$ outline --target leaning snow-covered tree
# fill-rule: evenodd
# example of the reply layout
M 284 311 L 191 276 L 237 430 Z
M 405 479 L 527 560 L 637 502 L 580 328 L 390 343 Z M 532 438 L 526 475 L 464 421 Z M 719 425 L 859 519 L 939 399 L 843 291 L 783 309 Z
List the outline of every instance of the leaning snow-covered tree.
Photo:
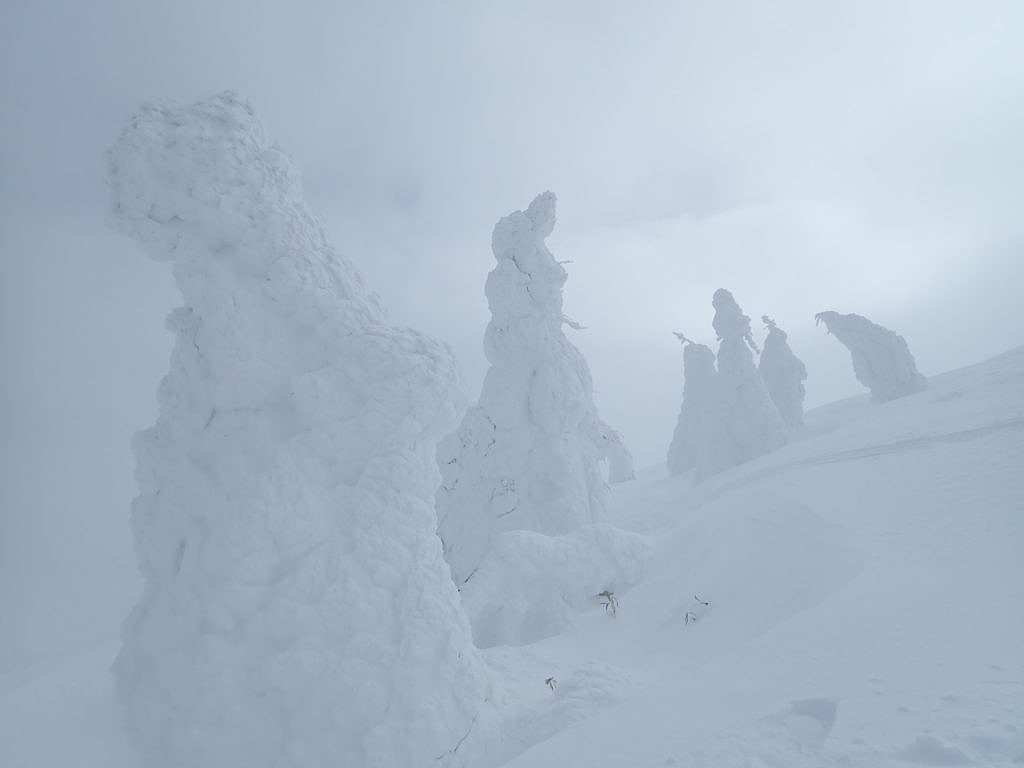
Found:
M 415 768 L 458 761 L 450 752 L 470 729 L 490 686 L 442 555 L 432 503 L 438 479 L 433 446 L 456 420 L 454 364 L 445 348 L 413 330 L 391 327 L 349 263 L 336 253 L 304 203 L 296 171 L 287 155 L 267 138 L 250 105 L 231 93 L 192 105 L 148 105 L 135 114 L 109 154 L 114 225 L 156 259 L 170 262 L 185 303 L 168 318 L 176 339 L 168 374 L 159 387 L 159 419 L 134 439 L 139 491 L 131 516 L 145 591 L 126 623 L 114 674 L 131 733 L 150 765 L 171 768 L 378 766 Z
M 873 401 L 882 402 L 918 392 L 926 388 L 926 379 L 917 369 L 914 359 L 904 338 L 896 333 L 857 314 L 842 314 L 832 311 L 815 314 L 816 322 L 825 324 L 828 332 L 836 337 L 850 352 L 856 377 L 862 384 L 870 389 Z
M 700 453 L 704 416 L 715 375 L 715 354 L 709 347 L 694 342 L 680 333 L 674 333 L 683 345 L 683 370 L 684 376 L 683 399 L 673 437 L 668 452 L 666 465 L 670 474 L 676 475 L 697 466 Z
M 764 315 L 762 319 L 768 330 L 760 357 L 758 368 L 770 395 L 787 427 L 794 428 L 803 425 L 803 403 L 805 396 L 804 380 L 808 377 L 805 365 L 791 350 L 786 333 L 777 327 L 775 321 Z
M 705 477 L 770 452 L 786 442 L 783 422 L 753 361 L 752 349 L 756 349 L 751 335 L 750 318 L 744 314 L 729 291 L 720 288 L 713 296 L 714 317 L 713 326 L 720 341 L 717 359 L 718 365 L 707 407 L 698 466 L 699 476 Z
M 438 455 L 443 481 L 437 496 L 439 530 L 455 581 L 462 589 L 478 643 L 518 642 L 542 636 L 563 619 L 572 599 L 545 610 L 547 618 L 534 622 L 525 615 L 540 610 L 527 582 L 532 579 L 539 588 L 549 569 L 566 571 L 565 552 L 611 565 L 624 561 L 612 552 L 619 537 L 607 532 L 575 541 L 552 540 L 604 520 L 610 495 L 599 464 L 603 457 L 613 459 L 616 477 L 631 473 L 631 460 L 616 433 L 600 420 L 593 400 L 591 376 L 583 356 L 564 334 L 563 324 L 574 324 L 562 314 L 562 288 L 568 274 L 544 244 L 555 224 L 555 195 L 546 191 L 527 207 L 500 220 L 493 231 L 492 248 L 497 264 L 488 276 L 485 289 L 492 316 L 483 341 L 489 364 L 478 403 L 467 412 L 459 429 L 440 444 Z M 507 608 L 499 632 L 476 621 L 498 601 Z M 497 549 L 489 564 L 504 575 L 484 573 L 488 554 Z M 506 568 L 520 568 L 530 560 L 532 572 L 515 575 Z M 577 585 L 586 594 L 595 594 L 593 584 Z

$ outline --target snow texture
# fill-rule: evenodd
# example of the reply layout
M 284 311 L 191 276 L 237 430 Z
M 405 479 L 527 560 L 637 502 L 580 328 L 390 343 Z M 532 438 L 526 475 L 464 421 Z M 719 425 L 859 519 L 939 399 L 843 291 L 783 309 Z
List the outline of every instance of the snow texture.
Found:
M 593 400 L 591 376 L 583 356 L 563 333 L 562 288 L 568 275 L 546 247 L 545 240 L 554 228 L 556 196 L 549 191 L 538 196 L 525 211 L 517 211 L 497 222 L 491 244 L 497 264 L 488 276 L 485 289 L 492 317 L 485 333 L 484 346 L 489 365 L 478 403 L 468 411 L 457 431 L 442 442 L 437 455 L 444 482 L 437 496 L 439 530 L 455 582 L 461 586 L 470 578 L 503 531 L 527 530 L 555 537 L 604 520 L 610 496 L 598 461 L 609 454 L 609 428 L 599 419 Z
M 828 331 L 850 350 L 855 374 L 859 382 L 870 389 L 873 402 L 883 402 L 918 392 L 926 388 L 926 379 L 917 369 L 914 359 L 904 338 L 896 333 L 857 314 L 840 314 L 833 311 L 827 311 L 816 314 L 816 322 L 824 322 Z
M 250 105 L 230 92 L 190 106 L 166 104 L 141 108 L 109 153 L 114 225 L 156 259 L 170 261 L 185 303 L 167 321 L 177 337 L 168 374 L 159 387 L 159 420 L 134 439 L 139 489 L 131 516 L 145 592 L 127 621 L 115 667 L 116 685 L 132 736 L 149 765 L 181 768 L 453 765 L 460 760 L 452 751 L 470 728 L 490 686 L 441 552 L 431 500 L 438 481 L 432 446 L 455 422 L 456 371 L 448 350 L 413 330 L 391 327 L 349 263 L 336 254 L 303 201 L 297 173 L 286 153 L 268 140 Z
M 498 537 L 494 546 L 463 591 L 464 604 L 473 621 L 474 639 L 479 646 L 486 648 L 498 645 L 524 645 L 564 631 L 571 625 L 573 616 L 585 608 L 597 604 L 599 593 L 606 590 L 619 594 L 642 579 L 651 551 L 645 537 L 602 524 L 585 527 L 563 536 L 550 537 L 530 531 L 509 531 Z
M 767 389 L 786 426 L 790 428 L 800 427 L 803 423 L 803 404 L 805 396 L 805 390 L 803 382 L 808 377 L 805 365 L 792 351 L 787 340 L 787 334 L 779 328 L 773 320 L 765 316 L 761 318 L 769 330 L 761 352 L 758 367 Z
M 519 768 L 698 766 L 704 768 L 864 768 L 954 765 L 1018 768 L 1024 764 L 1024 611 L 1024 560 L 1019 553 L 1024 527 L 1024 346 L 992 360 L 930 379 L 928 392 L 877 408 L 859 396 L 807 412 L 803 438 L 761 459 L 696 485 L 651 470 L 617 489 L 611 514 L 616 525 L 647 533 L 654 552 L 639 583 L 622 593 L 614 619 L 593 597 L 564 633 L 528 646 L 481 651 L 500 686 L 456 754 L 469 766 Z M 108 668 L 116 642 L 91 647 L 73 624 L 67 630 L 76 652 L 0 674 L 0 765 L 21 768 L 71 767 L 142 768 L 119 724 Z
M 694 342 L 681 334 L 675 334 L 683 344 L 683 368 L 684 376 L 683 399 L 673 437 L 667 456 L 667 467 L 670 474 L 675 475 L 696 467 L 699 459 L 705 413 L 715 377 L 715 354 L 709 347 Z
M 783 422 L 753 361 L 752 348 L 756 349 L 751 335 L 750 318 L 744 314 L 729 291 L 720 288 L 713 296 L 714 317 L 713 326 L 720 340 L 717 361 L 718 365 L 707 407 L 698 466 L 699 476 L 704 478 L 777 449 L 786 442 Z

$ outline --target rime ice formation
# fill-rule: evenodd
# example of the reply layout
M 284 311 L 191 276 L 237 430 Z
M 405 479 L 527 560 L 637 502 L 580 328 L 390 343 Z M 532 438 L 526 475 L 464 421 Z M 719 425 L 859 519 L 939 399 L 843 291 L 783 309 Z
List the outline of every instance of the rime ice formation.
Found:
M 457 377 L 448 351 L 415 331 L 390 327 L 350 265 L 334 251 L 303 201 L 297 174 L 286 153 L 269 141 L 248 103 L 229 93 L 191 106 L 161 105 L 140 109 L 109 153 L 115 227 L 136 240 L 154 259 L 170 261 L 185 303 L 168 320 L 177 337 L 168 374 L 159 387 L 159 420 L 134 439 L 139 490 L 131 516 L 145 592 L 126 623 L 114 675 L 132 735 L 151 766 L 202 768 L 314 768 L 345 765 L 388 767 L 459 764 L 451 750 L 464 738 L 489 690 L 442 553 L 431 500 L 438 481 L 432 446 L 457 418 L 451 393 Z
M 717 358 L 718 366 L 709 398 L 698 466 L 699 476 L 705 477 L 772 451 L 785 443 L 784 424 L 754 363 L 751 349 L 753 345 L 749 317 L 745 316 L 729 291 L 720 288 L 714 293 L 713 304 L 716 311 L 713 324 L 720 341 Z
M 475 584 L 474 575 L 500 536 L 506 531 L 532 531 L 549 537 L 566 535 L 603 520 L 610 496 L 598 462 L 604 457 L 613 457 L 616 476 L 627 473 L 624 448 L 614 448 L 614 433 L 601 421 L 593 403 L 591 377 L 584 358 L 563 334 L 562 287 L 568 275 L 544 245 L 555 224 L 555 196 L 548 192 L 537 197 L 528 208 L 501 219 L 494 229 L 492 245 L 497 264 L 487 278 L 486 293 L 492 315 L 483 343 L 490 364 L 477 405 L 469 410 L 458 430 L 442 442 L 437 456 L 444 481 L 437 497 L 439 528 L 454 580 L 461 588 L 476 634 L 480 626 L 471 606 L 486 604 L 488 586 Z M 554 553 L 546 562 L 547 574 L 564 566 Z M 489 596 L 504 600 L 515 584 L 504 584 L 503 593 Z M 533 564 L 538 571 L 544 568 L 535 557 Z
M 697 466 L 699 457 L 705 411 L 715 376 L 715 354 L 709 347 L 695 342 L 676 332 L 677 337 L 684 346 L 683 357 L 684 382 L 682 403 L 672 441 L 668 450 L 667 465 L 670 474 L 675 475 Z
M 803 425 L 803 404 L 805 393 L 803 382 L 807 377 L 807 371 L 803 363 L 792 351 L 787 340 L 787 334 L 779 328 L 773 320 L 764 315 L 762 319 L 768 329 L 768 333 L 761 353 L 758 367 L 765 385 L 783 420 L 787 427 L 794 428 Z
M 913 357 L 903 337 L 857 314 L 840 314 L 833 311 L 817 313 L 815 317 L 817 323 L 824 322 L 828 331 L 850 350 L 855 374 L 858 380 L 871 390 L 873 401 L 882 402 L 918 392 L 926 388 L 926 379 L 918 371 Z
M 598 462 L 605 450 L 600 437 L 605 431 L 593 404 L 591 377 L 584 358 L 563 332 L 562 287 L 568 275 L 547 249 L 544 241 L 555 225 L 555 195 L 549 192 L 539 195 L 525 211 L 516 212 L 500 220 L 493 231 L 492 246 L 497 265 L 488 276 L 485 290 L 492 315 L 483 343 L 490 364 L 477 405 L 467 413 L 459 429 L 442 443 L 438 453 L 444 483 L 438 495 L 439 528 L 455 582 L 461 585 L 471 575 L 498 534 L 507 530 L 530 530 L 556 536 L 604 519 L 608 496 Z

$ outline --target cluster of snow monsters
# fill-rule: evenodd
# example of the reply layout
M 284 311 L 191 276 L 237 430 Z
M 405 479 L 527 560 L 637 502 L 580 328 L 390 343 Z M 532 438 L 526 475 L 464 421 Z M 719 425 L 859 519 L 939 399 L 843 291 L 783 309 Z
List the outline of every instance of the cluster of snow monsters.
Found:
M 479 399 L 455 432 L 457 373 L 446 348 L 413 330 L 393 327 L 352 266 L 335 252 L 304 202 L 297 174 L 287 154 L 268 140 L 249 103 L 230 92 L 191 106 L 155 105 L 139 110 L 109 153 L 114 225 L 157 260 L 170 261 L 184 302 L 167 320 L 176 337 L 169 373 L 160 385 L 158 422 L 135 438 L 139 495 L 133 503 L 132 522 L 145 591 L 126 623 L 114 676 L 132 736 L 150 765 L 160 768 L 323 768 L 340 765 L 396 768 L 466 764 L 458 749 L 472 732 L 494 685 L 470 634 L 480 646 L 526 643 L 559 631 L 600 586 L 608 596 L 639 580 L 649 554 L 647 540 L 606 524 L 609 491 L 599 463 L 607 460 L 609 482 L 632 479 L 632 459 L 621 438 L 596 413 L 587 363 L 563 333 L 562 287 L 568 275 L 544 245 L 555 224 L 555 196 L 548 192 L 496 224 L 492 245 L 497 264 L 485 283 L 492 317 L 484 339 L 489 368 Z M 684 338 L 685 396 L 668 462 L 673 473 L 695 466 L 702 477 L 768 452 L 785 442 L 784 426 L 800 426 L 805 370 L 772 320 L 758 370 L 749 320 L 727 290 L 714 294 L 718 355 Z M 902 338 L 855 315 L 818 315 L 853 353 L 855 370 L 879 400 L 924 387 Z
M 303 201 L 297 174 L 287 154 L 267 139 L 249 104 L 230 93 L 191 106 L 157 105 L 140 109 L 109 153 L 114 225 L 157 260 L 170 261 L 185 303 L 169 316 L 176 338 L 169 373 L 159 387 L 159 420 L 134 439 L 139 491 L 131 516 L 145 592 L 127 620 L 114 674 L 131 733 L 150 765 L 171 768 L 374 766 L 392 768 L 446 765 L 490 693 L 489 678 L 475 648 L 437 536 L 433 497 L 439 481 L 433 446 L 456 422 L 456 369 L 447 349 L 413 330 L 391 327 L 349 263 L 336 254 Z
M 458 430 L 442 442 L 437 453 L 443 481 L 437 496 L 439 531 L 455 582 L 460 586 L 478 645 L 525 643 L 562 629 L 572 607 L 592 596 L 595 584 L 623 586 L 638 577 L 634 558 L 643 545 L 635 537 L 610 529 L 597 532 L 589 529 L 605 521 L 610 496 L 599 462 L 608 458 L 610 481 L 633 477 L 632 460 L 619 435 L 600 419 L 593 401 L 591 376 L 585 359 L 563 332 L 562 289 L 568 274 L 544 244 L 555 224 L 555 196 L 549 191 L 538 196 L 525 211 L 516 211 L 497 222 L 491 241 L 496 264 L 485 284 L 492 318 L 485 332 L 484 347 L 489 365 L 477 404 L 468 410 Z
M 785 335 L 770 326 L 781 337 L 772 343 L 766 368 L 763 353 L 761 370 L 754 364 L 753 353 L 757 349 L 753 340 L 749 317 L 744 314 L 729 291 L 720 288 L 713 296 L 714 317 L 713 326 L 720 342 L 717 358 L 708 347 L 693 342 L 681 334 L 676 334 L 684 346 L 684 397 L 667 460 L 668 469 L 674 475 L 695 467 L 698 478 L 706 477 L 774 450 L 786 442 L 785 423 L 780 413 L 780 401 L 796 412 L 796 423 L 802 422 L 803 377 L 793 380 L 792 374 L 777 375 L 780 364 L 771 362 L 790 358 L 804 368 L 786 344 Z
M 789 347 L 787 336 L 768 316 L 761 317 L 769 332 L 755 370 L 752 353 L 758 351 L 751 334 L 750 321 L 727 290 L 720 289 L 713 295 L 714 325 L 720 344 L 717 359 L 710 349 L 676 333 L 684 347 L 684 390 L 682 406 L 667 457 L 667 468 L 672 475 L 695 468 L 699 479 L 774 450 L 785 442 L 785 430 L 802 426 L 806 368 Z M 927 381 L 918 371 L 903 337 L 858 315 L 823 311 L 815 317 L 851 351 L 856 378 L 871 390 L 873 401 L 880 402 L 923 390 Z

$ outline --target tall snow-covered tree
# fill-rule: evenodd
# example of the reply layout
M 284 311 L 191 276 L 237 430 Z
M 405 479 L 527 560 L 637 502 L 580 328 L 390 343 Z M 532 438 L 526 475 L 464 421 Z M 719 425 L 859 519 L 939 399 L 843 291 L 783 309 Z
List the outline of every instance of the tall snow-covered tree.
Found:
M 787 427 L 794 428 L 803 425 L 803 403 L 805 396 L 804 380 L 808 377 L 805 365 L 792 351 L 788 343 L 787 334 L 776 325 L 775 321 L 764 315 L 762 319 L 768 331 L 760 356 L 758 368 L 770 395 Z
M 492 246 L 497 265 L 488 276 L 485 289 L 492 315 L 483 343 L 489 364 L 478 403 L 467 412 L 459 429 L 440 444 L 438 458 L 444 482 L 437 496 L 439 528 L 454 581 L 460 586 L 478 644 L 525 643 L 559 630 L 573 611 L 601 589 L 593 584 L 622 586 L 638 577 L 645 544 L 637 537 L 604 525 L 610 495 L 599 462 L 608 457 L 615 479 L 632 473 L 632 460 L 616 433 L 600 419 L 593 401 L 591 375 L 584 358 L 563 332 L 563 324 L 575 325 L 562 314 L 562 288 L 568 274 L 544 244 L 555 224 L 555 196 L 549 192 L 540 195 L 527 207 L 500 220 L 493 231 Z
M 441 443 L 438 456 L 444 482 L 437 498 L 439 529 L 456 584 L 462 584 L 470 577 L 499 533 L 510 530 L 529 530 L 555 536 L 604 519 L 609 497 L 598 462 L 607 449 L 600 443 L 608 428 L 599 419 L 593 400 L 591 374 L 582 355 L 563 333 L 562 289 L 568 274 L 544 244 L 555 224 L 555 195 L 548 191 L 535 198 L 526 211 L 518 211 L 500 220 L 493 231 L 492 246 L 497 264 L 487 277 L 485 290 L 492 316 L 485 333 L 484 346 L 489 365 L 477 404 L 469 410 L 458 430 Z
M 443 557 L 432 502 L 438 479 L 433 446 L 455 421 L 456 368 L 445 348 L 413 330 L 392 327 L 350 264 L 333 249 L 306 204 L 291 159 L 268 138 L 249 104 L 231 93 L 195 104 L 146 106 L 134 115 L 109 154 L 114 224 L 157 260 L 170 262 L 184 302 L 168 319 L 176 338 L 168 374 L 160 385 L 158 422 L 134 438 L 139 493 L 131 517 L 145 591 L 126 623 L 114 674 L 132 735 L 150 765 L 174 768 L 378 766 L 414 768 L 457 761 L 450 752 L 470 728 L 490 687 Z
M 825 324 L 828 332 L 836 337 L 850 352 L 856 377 L 862 384 L 870 389 L 873 401 L 882 402 L 918 392 L 926 388 L 926 379 L 917 369 L 915 361 L 904 338 L 896 333 L 857 314 L 842 314 L 832 311 L 827 311 L 816 314 L 816 322 Z
M 709 347 L 692 341 L 679 333 L 675 333 L 683 346 L 683 370 L 684 376 L 683 399 L 673 437 L 667 456 L 667 467 L 670 474 L 675 475 L 696 467 L 699 459 L 705 413 L 715 377 L 715 354 Z
M 714 317 L 713 326 L 720 341 L 717 370 L 708 402 L 698 465 L 699 475 L 705 477 L 770 452 L 786 442 L 783 422 L 754 363 L 752 352 L 756 347 L 753 341 L 749 317 L 744 314 L 729 291 L 720 288 L 713 296 Z

